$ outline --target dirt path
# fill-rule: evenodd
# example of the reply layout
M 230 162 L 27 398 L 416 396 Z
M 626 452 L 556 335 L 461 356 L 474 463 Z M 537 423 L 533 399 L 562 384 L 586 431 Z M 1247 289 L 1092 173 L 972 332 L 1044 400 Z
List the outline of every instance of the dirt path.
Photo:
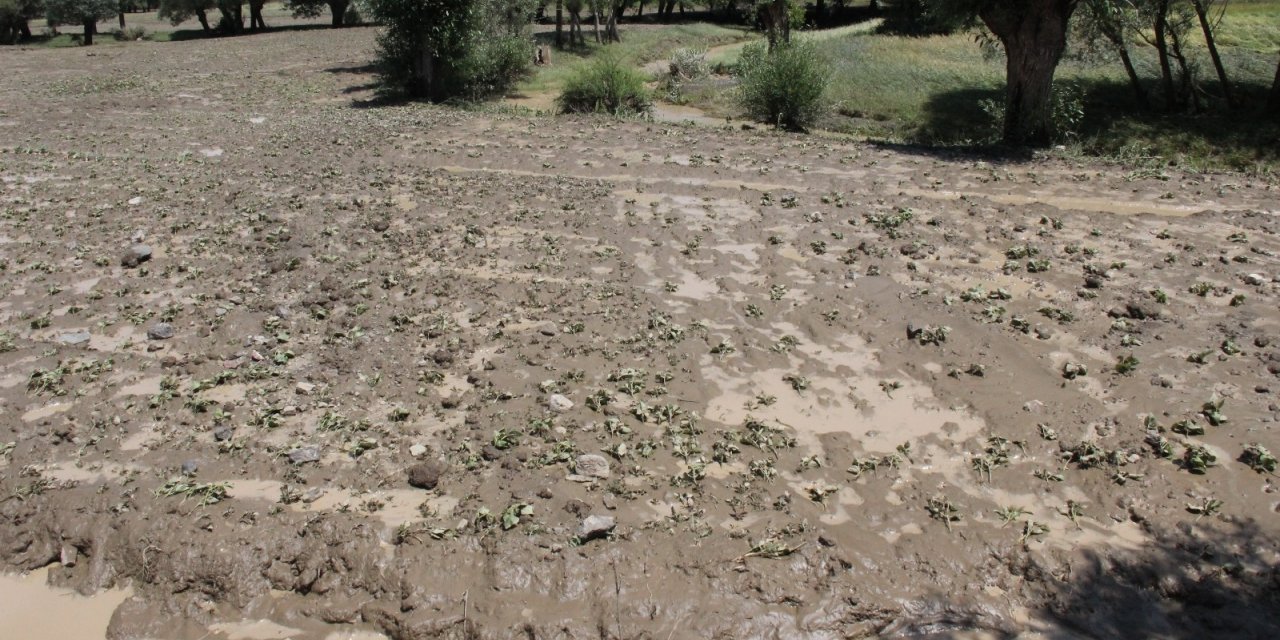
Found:
M 253 632 L 293 638 L 606 637 L 845 637 L 975 633 L 1006 637 L 1272 637 L 1278 625 L 1279 505 L 1265 450 L 1280 451 L 1280 257 L 1275 182 L 1240 175 L 1137 171 L 1053 157 L 1013 163 L 753 130 L 457 111 L 425 105 L 366 107 L 371 29 L 346 29 L 339 40 L 322 31 L 86 50 L 0 51 L 0 267 L 0 561 L 11 572 L 46 568 L 50 583 L 84 592 L 129 588 L 110 625 L 110 638 L 230 638 Z

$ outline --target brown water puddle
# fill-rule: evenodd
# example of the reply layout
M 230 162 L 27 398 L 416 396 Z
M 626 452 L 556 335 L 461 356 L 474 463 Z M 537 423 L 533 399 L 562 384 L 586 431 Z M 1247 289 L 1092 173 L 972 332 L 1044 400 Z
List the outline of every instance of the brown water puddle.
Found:
M 91 597 L 81 596 L 70 590 L 47 586 L 49 568 L 45 567 L 23 576 L 0 573 L 0 629 L 4 630 L 0 635 L 28 640 L 104 640 L 113 611 L 133 594 L 130 588 L 108 590 Z

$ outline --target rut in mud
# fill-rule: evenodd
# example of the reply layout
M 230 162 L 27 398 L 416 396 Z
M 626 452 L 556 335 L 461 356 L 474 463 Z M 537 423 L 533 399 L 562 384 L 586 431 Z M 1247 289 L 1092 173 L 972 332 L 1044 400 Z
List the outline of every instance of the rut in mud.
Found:
M 50 582 L 87 592 L 129 586 L 111 625 L 111 638 L 228 636 L 245 620 L 269 621 L 299 638 L 358 632 L 399 639 L 449 637 L 840 637 L 982 630 L 1003 633 L 1263 637 L 1277 632 L 1278 497 L 1264 451 L 1280 451 L 1280 271 L 1276 184 L 1244 176 L 1138 171 L 1051 158 L 1017 162 L 918 152 L 802 136 L 588 119 L 518 117 L 416 105 L 367 105 L 369 29 L 81 50 L 0 50 L 0 237 L 4 297 L 0 304 L 0 560 L 9 571 L 49 567 Z

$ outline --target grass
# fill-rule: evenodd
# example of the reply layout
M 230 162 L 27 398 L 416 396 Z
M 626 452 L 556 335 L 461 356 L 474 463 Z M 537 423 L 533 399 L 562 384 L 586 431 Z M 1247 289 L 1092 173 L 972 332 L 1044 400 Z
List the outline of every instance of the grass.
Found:
M 553 64 L 536 70 L 533 75 L 518 85 L 517 94 L 557 92 L 579 68 L 601 51 L 607 48 L 622 61 L 637 66 L 664 59 L 674 50 L 690 47 L 712 47 L 746 41 L 755 37 L 753 33 L 742 27 L 700 23 L 692 23 L 657 27 L 622 28 L 622 43 L 603 45 L 592 42 L 589 28 L 583 29 L 587 37 L 587 45 L 553 52 Z M 541 33 L 538 37 L 541 44 L 550 44 L 555 33 Z

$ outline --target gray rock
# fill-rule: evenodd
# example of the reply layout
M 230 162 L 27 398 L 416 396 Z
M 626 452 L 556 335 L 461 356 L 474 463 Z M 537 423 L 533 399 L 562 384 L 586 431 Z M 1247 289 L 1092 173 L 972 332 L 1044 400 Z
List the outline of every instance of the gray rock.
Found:
M 591 454 L 585 454 L 577 457 L 575 463 L 575 472 L 576 474 L 593 478 L 606 479 L 610 477 L 610 465 L 607 459 L 601 455 Z
M 169 323 L 165 322 L 161 322 L 154 325 L 148 329 L 147 334 L 148 339 L 153 340 L 166 340 L 172 338 L 176 334 L 174 327 Z
M 87 343 L 89 342 L 91 337 L 90 333 L 86 331 L 61 334 L 57 338 L 58 342 L 66 345 L 75 346 Z
M 616 520 L 613 516 L 592 515 L 584 519 L 581 523 L 577 531 L 577 536 L 580 541 L 584 542 L 590 540 L 607 536 L 616 527 Z
M 315 445 L 308 445 L 292 450 L 286 454 L 289 460 L 294 464 L 301 464 L 317 462 L 321 459 L 320 448 Z
M 538 331 L 541 335 L 549 337 L 555 336 L 559 333 L 555 324 L 550 322 L 546 322 L 539 325 Z
M 574 407 L 574 403 L 565 396 L 560 394 L 553 394 L 548 397 L 547 404 L 548 408 L 558 413 L 563 413 L 569 411 Z
M 151 247 L 145 244 L 139 243 L 134 243 L 124 253 L 121 258 L 121 265 L 127 268 L 134 268 L 151 259 L 153 252 Z
M 216 442 L 224 442 L 230 440 L 234 434 L 234 428 L 230 426 L 225 425 L 219 427 L 213 431 L 213 436 Z
M 180 469 L 182 474 L 189 476 L 193 476 L 199 471 L 199 462 L 196 460 L 187 460 L 182 463 Z
M 1263 275 L 1255 273 L 1244 275 L 1244 280 L 1248 285 L 1257 286 L 1264 284 L 1268 280 Z
M 428 450 L 426 446 L 419 443 L 416 443 L 410 446 L 409 451 L 410 455 L 416 458 L 420 457 L 426 454 Z

